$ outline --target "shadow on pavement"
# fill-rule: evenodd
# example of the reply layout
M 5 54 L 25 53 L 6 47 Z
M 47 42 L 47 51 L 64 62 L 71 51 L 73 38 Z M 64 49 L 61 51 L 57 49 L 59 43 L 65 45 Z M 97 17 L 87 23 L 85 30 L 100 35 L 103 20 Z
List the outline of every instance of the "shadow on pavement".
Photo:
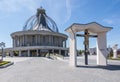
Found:
M 93 68 L 104 69 L 113 71 L 118 70 L 120 70 L 120 65 L 110 65 L 110 64 L 107 66 L 95 66 L 83 65 L 79 65 L 76 67 L 85 68 Z

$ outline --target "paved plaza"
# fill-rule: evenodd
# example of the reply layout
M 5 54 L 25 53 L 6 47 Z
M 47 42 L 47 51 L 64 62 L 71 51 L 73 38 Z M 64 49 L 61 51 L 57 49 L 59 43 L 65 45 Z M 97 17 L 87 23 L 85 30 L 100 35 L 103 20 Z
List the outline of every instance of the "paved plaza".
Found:
M 120 82 L 120 61 L 113 60 L 109 60 L 108 63 L 110 64 L 106 67 L 102 66 L 97 66 L 96 63 L 95 56 L 89 56 L 89 65 L 87 66 L 84 65 L 84 58 L 82 57 L 78 57 L 78 67 L 74 68 L 75 67 L 69 67 L 68 62 L 68 58 L 66 58 L 63 60 L 54 60 L 41 57 L 17 57 L 5 58 L 5 60 L 9 60 L 14 61 L 14 65 L 8 67 L 3 69 L 0 69 L 0 82 Z

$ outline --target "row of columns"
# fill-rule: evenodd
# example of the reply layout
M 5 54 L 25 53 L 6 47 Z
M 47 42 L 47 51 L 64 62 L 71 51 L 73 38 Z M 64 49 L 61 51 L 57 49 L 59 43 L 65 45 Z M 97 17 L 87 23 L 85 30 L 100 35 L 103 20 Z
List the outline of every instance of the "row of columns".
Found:
M 21 57 L 22 55 L 22 50 L 19 50 L 18 52 L 18 56 Z M 31 55 L 30 51 L 32 50 L 26 50 L 28 58 L 29 56 L 30 58 L 30 53 Z M 37 48 L 36 51 L 36 56 L 39 56 L 39 53 Z M 69 51 L 65 50 L 62 51 L 66 51 L 64 53 L 65 56 L 67 56 L 67 52 Z M 60 52 L 58 54 L 62 55 L 62 52 L 61 54 L 62 50 L 58 50 Z M 13 52 L 10 52 L 11 56 L 13 56 Z M 52 52 L 55 53 L 54 49 L 53 48 Z
M 13 37 L 13 47 L 29 46 L 32 45 L 32 46 L 41 45 L 43 44 L 49 46 L 49 45 L 52 46 L 66 47 L 66 39 L 61 37 L 52 36 L 48 35 L 49 36 L 37 35 L 32 35 L 34 36 L 30 35 L 32 36 L 28 35 L 24 35 L 20 36 L 17 36 Z

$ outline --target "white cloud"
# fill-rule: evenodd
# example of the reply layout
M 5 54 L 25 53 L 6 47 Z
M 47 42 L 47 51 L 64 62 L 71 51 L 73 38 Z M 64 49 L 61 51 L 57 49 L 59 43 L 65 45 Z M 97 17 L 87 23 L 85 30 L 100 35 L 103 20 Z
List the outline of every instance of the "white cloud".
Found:
M 10 16 L 11 15 L 4 15 L 0 17 L 0 21 L 1 20 Z
M 66 0 L 66 4 L 67 12 L 67 16 L 65 22 L 66 22 L 70 19 L 71 15 L 71 7 L 70 0 Z
M 17 13 L 21 12 L 25 10 L 28 10 L 30 14 L 31 13 L 34 13 L 35 14 L 37 8 L 41 5 L 38 4 L 41 3 L 42 0 L 37 1 L 39 0 L 0 0 L 0 13 L 1 11 L 0 16 L 0 20 L 1 20 L 12 15 L 13 13 Z
M 114 9 L 115 6 L 120 4 L 120 0 L 111 0 L 111 4 L 109 4 L 105 7 L 107 8 L 103 10 L 106 12 L 110 12 L 113 8 Z
M 43 8 L 45 8 L 48 16 L 49 16 L 54 19 L 56 20 L 54 21 L 61 23 L 65 23 L 70 19 L 71 15 L 71 7 L 70 0 L 45 0 L 43 1 L 42 2 Z
M 103 23 L 104 22 L 108 24 L 113 24 L 115 22 L 113 20 L 109 19 L 103 19 Z
M 116 25 L 120 24 L 120 17 L 118 16 L 114 16 L 109 18 L 103 19 L 103 23 L 104 22 L 111 25 Z
M 8 12 L 6 13 L 16 12 L 24 8 L 26 8 L 30 10 L 31 11 L 35 10 L 33 9 L 37 7 L 37 2 L 36 4 L 35 0 L 1 0 L 0 3 L 0 11 L 2 12 L 6 12 L 4 13 Z
M 78 9 L 76 8 L 83 9 L 83 7 L 85 7 L 91 2 L 89 0 L 71 0 L 71 7 L 74 9 Z
M 48 15 L 49 17 L 49 14 L 51 18 L 55 19 L 55 21 L 60 23 L 62 23 L 60 24 L 65 23 L 70 19 L 71 15 L 71 7 L 70 0 L 58 0 L 60 1 L 56 0 L 0 0 L 0 12 L 9 14 L 17 12 L 17 13 L 22 10 L 25 10 L 26 9 L 35 14 L 37 8 L 41 6 L 43 6 L 43 8 L 45 8 Z M 2 16 L 5 17 L 7 16 Z

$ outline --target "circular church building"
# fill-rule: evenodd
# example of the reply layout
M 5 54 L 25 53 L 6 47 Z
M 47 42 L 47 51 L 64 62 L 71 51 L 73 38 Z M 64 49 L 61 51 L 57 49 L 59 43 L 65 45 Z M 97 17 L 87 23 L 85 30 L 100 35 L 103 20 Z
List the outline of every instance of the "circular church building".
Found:
M 37 56 L 44 57 L 48 54 L 57 54 L 65 56 L 67 56 L 68 50 L 68 48 L 66 48 L 66 41 L 68 37 L 67 35 L 60 33 L 59 32 L 59 31 L 56 24 L 51 18 L 47 16 L 44 9 L 43 8 L 39 8 L 38 10 L 37 8 L 37 12 L 36 15 L 31 16 L 27 21 L 22 31 L 15 32 L 11 34 L 11 35 L 13 42 L 13 46 L 12 51 L 14 55 L 22 56 L 31 57 Z

